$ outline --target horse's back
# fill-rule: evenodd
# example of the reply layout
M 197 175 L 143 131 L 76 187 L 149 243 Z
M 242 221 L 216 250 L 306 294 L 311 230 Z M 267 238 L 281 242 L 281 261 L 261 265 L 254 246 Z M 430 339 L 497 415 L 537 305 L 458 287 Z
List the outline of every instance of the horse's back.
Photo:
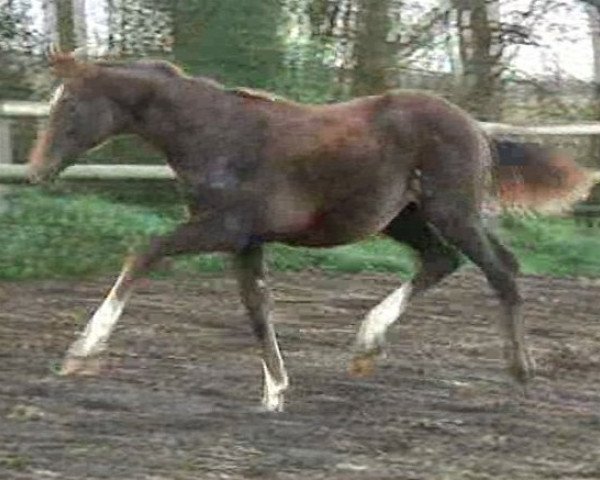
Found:
M 411 201 L 422 201 L 422 177 L 432 188 L 425 190 L 426 195 L 453 197 L 458 191 L 478 201 L 480 186 L 481 158 L 485 141 L 468 115 L 445 100 L 427 93 L 412 91 L 399 91 L 335 104 L 316 106 L 295 105 L 274 107 L 269 123 L 270 132 L 264 154 L 265 194 L 268 199 L 268 221 L 274 231 L 284 232 L 283 241 L 306 245 L 325 245 L 347 243 L 380 231 Z
M 272 194 L 269 203 L 269 221 L 277 224 L 275 229 L 287 231 L 283 239 L 289 243 L 308 245 L 330 245 L 347 243 L 381 230 L 408 202 L 408 180 L 416 162 L 416 150 L 410 147 L 401 152 L 383 121 L 381 106 L 382 97 L 365 97 L 353 101 L 330 105 L 305 107 L 297 113 L 274 124 L 265 170 L 269 175 L 269 190 Z

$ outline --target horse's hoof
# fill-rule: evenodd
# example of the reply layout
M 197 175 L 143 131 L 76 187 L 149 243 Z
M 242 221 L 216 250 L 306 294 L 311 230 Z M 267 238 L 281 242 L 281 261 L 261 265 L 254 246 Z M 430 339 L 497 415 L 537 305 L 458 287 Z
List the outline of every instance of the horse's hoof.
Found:
M 375 354 L 363 354 L 355 357 L 352 361 L 349 371 L 350 375 L 357 378 L 364 378 L 373 375 L 375 368 Z
M 252 415 L 267 415 L 272 413 L 272 411 L 265 407 L 265 405 L 261 402 L 254 405 L 247 406 L 241 407 L 241 411 L 242 413 L 246 413 Z
M 529 353 L 525 353 L 519 358 L 515 358 L 510 364 L 508 369 L 510 375 L 517 384 L 524 386 L 535 376 L 535 363 Z
M 282 393 L 272 396 L 264 396 L 258 409 L 262 411 L 262 413 L 279 413 L 284 411 L 284 398 Z
M 100 374 L 102 365 L 99 357 L 67 357 L 64 361 L 59 372 L 58 372 L 60 376 L 72 376 L 76 375 L 83 376 L 94 376 Z
M 526 385 L 534 376 L 533 372 L 528 369 L 524 369 L 520 366 L 514 366 L 509 369 L 509 373 L 511 377 L 517 384 L 522 385 Z

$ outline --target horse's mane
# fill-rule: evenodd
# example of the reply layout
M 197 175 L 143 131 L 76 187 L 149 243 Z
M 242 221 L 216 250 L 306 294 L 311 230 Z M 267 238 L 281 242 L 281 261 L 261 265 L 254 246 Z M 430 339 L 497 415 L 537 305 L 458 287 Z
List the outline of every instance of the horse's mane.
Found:
M 158 75 L 159 77 L 192 79 L 205 85 L 219 89 L 240 97 L 267 102 L 276 102 L 293 103 L 292 101 L 274 93 L 263 90 L 244 87 L 236 87 L 228 88 L 214 79 L 203 76 L 190 76 L 185 73 L 183 69 L 168 61 L 164 60 L 143 59 L 128 63 L 112 61 L 98 61 L 96 64 L 103 67 L 131 70 Z
M 181 68 L 166 60 L 138 60 L 129 63 L 113 61 L 100 61 L 96 62 L 96 65 L 103 67 L 124 69 L 129 70 L 137 70 L 147 72 L 169 77 L 185 77 L 186 75 Z
M 230 92 L 241 97 L 271 102 L 277 102 L 281 101 L 286 102 L 291 102 L 285 98 L 264 90 L 255 89 L 244 87 L 235 87 L 227 90 Z

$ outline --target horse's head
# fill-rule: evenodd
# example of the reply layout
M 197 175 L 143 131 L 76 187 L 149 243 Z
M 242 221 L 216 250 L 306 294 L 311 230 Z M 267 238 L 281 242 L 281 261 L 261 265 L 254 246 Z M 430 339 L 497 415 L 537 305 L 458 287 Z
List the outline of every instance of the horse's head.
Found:
M 40 131 L 29 156 L 29 174 L 31 181 L 36 183 L 48 181 L 55 177 L 85 152 L 97 146 L 122 128 L 122 121 L 117 104 L 108 96 L 97 89 L 94 80 L 101 70 L 98 65 L 80 60 L 74 53 L 65 53 L 52 49 L 48 57 L 52 71 L 62 82 L 55 92 L 50 105 L 50 113 L 46 128 Z

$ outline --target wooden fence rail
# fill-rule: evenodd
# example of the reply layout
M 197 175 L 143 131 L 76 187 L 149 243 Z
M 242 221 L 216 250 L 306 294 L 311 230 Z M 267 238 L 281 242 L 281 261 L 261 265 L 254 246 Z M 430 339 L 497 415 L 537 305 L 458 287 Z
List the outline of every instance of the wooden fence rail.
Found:
M 43 118 L 49 114 L 49 104 L 41 102 L 4 100 L 0 102 L 0 184 L 11 183 L 21 183 L 27 181 L 26 167 L 21 164 L 15 164 L 11 155 L 10 132 L 8 121 L 12 117 L 22 117 Z M 109 165 L 78 165 L 70 167 L 61 174 L 61 178 L 72 180 L 163 180 L 174 179 L 174 172 L 167 166 L 115 164 Z M 600 123 L 584 123 L 564 125 L 522 126 L 488 122 L 478 122 L 487 133 L 498 135 L 507 134 L 527 136 L 532 135 L 595 135 L 600 134 Z
M 126 164 L 110 165 L 91 165 L 75 165 L 68 168 L 61 174 L 61 179 L 74 180 L 171 180 L 175 178 L 175 174 L 170 167 L 157 165 L 130 165 Z M 0 164 L 0 183 L 22 183 L 27 181 L 27 167 L 24 165 L 10 164 Z
M 18 101 L 6 100 L 4 101 L 0 101 L 0 117 L 32 117 L 39 118 L 47 116 L 49 113 L 50 108 L 48 103 L 27 101 Z
M 591 122 L 563 125 L 527 126 L 512 125 L 503 123 L 485 122 L 478 122 L 487 133 L 496 134 L 537 135 L 595 135 L 600 134 L 600 123 L 596 122 Z M 47 116 L 49 112 L 49 105 L 43 102 L 21 101 L 10 101 L 0 101 L 0 117 L 27 117 L 42 118 Z
M 528 126 L 522 126 L 499 123 L 479 122 L 483 130 L 492 135 L 519 135 L 523 136 L 534 135 L 538 136 L 549 135 L 557 136 L 562 135 L 569 136 L 582 135 L 580 136 L 596 135 L 600 134 L 600 123 L 584 123 L 564 125 Z
M 24 101 L 0 101 L 0 183 L 22 183 L 27 181 L 26 165 L 13 163 L 9 124 L 10 117 L 23 117 L 42 118 L 47 116 L 49 112 L 48 103 Z M 168 166 L 113 164 L 109 165 L 78 165 L 70 167 L 61 174 L 61 178 L 72 180 L 159 180 L 174 179 L 174 173 Z M 2 197 L 2 191 L 0 191 L 0 197 Z
M 22 164 L 14 164 L 11 152 L 11 143 L 9 123 L 11 117 L 23 117 L 42 118 L 47 116 L 49 112 L 48 104 L 39 102 L 19 101 L 0 101 L 0 214 L 4 208 L 3 196 L 9 191 L 1 184 L 27 183 L 27 167 Z M 68 168 L 61 174 L 61 179 L 74 180 L 173 180 L 176 176 L 169 166 L 151 165 L 111 164 L 109 165 L 75 165 Z M 585 123 L 565 125 L 530 126 L 519 126 L 500 123 L 479 122 L 484 131 L 490 134 L 499 135 L 595 135 L 600 134 L 600 123 Z M 575 215 L 590 223 L 600 216 L 600 205 L 577 205 L 574 211 Z

